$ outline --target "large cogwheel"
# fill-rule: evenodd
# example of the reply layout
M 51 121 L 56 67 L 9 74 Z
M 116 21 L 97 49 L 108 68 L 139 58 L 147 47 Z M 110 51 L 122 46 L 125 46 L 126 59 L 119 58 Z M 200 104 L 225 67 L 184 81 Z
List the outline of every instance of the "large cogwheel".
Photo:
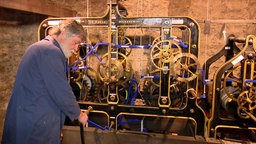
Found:
M 255 119 L 255 112 L 256 104 L 255 106 L 256 100 L 256 92 L 252 91 L 244 91 L 238 96 L 237 100 L 238 108 L 238 115 L 242 118 L 246 119 L 251 118 Z
M 119 37 L 119 44 L 124 45 L 128 45 L 126 46 L 131 45 L 132 45 L 132 41 L 127 37 L 123 36 L 124 37 Z M 120 52 L 126 55 L 127 57 L 131 54 L 132 48 L 121 48 L 119 52 Z
M 238 66 L 237 66 L 227 72 L 224 78 L 223 84 L 223 88 L 228 97 L 232 99 L 233 101 L 237 101 L 237 98 L 239 94 L 242 90 L 241 88 L 242 82 L 241 77 L 240 79 L 240 75 L 241 65 L 240 65 Z
M 171 63 L 173 59 L 176 55 L 181 53 L 182 52 L 181 47 L 180 47 L 178 42 L 173 40 L 164 40 L 156 43 L 152 46 L 151 53 L 151 60 L 154 66 L 159 69 L 165 71 L 167 71 L 171 69 Z
M 101 80 L 102 81 L 106 83 L 110 83 L 114 82 L 123 83 L 127 82 L 131 77 L 132 73 L 132 69 L 131 64 L 125 55 L 121 53 L 113 52 L 111 54 L 111 59 L 108 58 L 108 53 L 104 54 L 102 57 L 102 62 L 105 64 L 101 64 L 99 67 L 99 76 Z
M 199 71 L 199 62 L 196 56 L 192 54 L 188 53 L 181 53 L 177 55 L 173 58 L 172 64 L 173 62 L 173 69 L 174 75 L 177 79 L 179 81 L 185 82 L 194 80 L 194 79 L 198 77 Z

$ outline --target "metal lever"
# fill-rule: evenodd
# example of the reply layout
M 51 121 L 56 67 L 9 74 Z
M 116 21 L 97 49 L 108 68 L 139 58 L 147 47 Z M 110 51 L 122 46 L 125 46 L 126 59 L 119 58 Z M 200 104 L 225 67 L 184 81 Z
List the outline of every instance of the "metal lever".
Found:
M 84 127 L 82 123 L 80 123 L 80 129 L 81 143 L 84 144 L 85 144 L 84 135 Z M 89 109 L 84 112 L 87 114 L 88 117 L 89 113 L 94 109 L 90 106 L 87 108 Z

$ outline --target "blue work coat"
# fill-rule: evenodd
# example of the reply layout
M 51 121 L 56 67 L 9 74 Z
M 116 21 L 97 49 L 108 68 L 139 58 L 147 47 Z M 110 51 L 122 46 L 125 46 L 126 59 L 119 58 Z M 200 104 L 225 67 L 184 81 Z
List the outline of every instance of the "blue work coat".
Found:
M 77 119 L 80 113 L 80 109 L 72 90 L 67 80 L 67 70 L 68 68 L 67 61 L 57 41 L 48 35 L 46 38 L 29 46 L 25 53 L 19 66 L 12 94 L 7 110 L 3 133 L 2 144 L 60 144 L 60 136 L 61 130 L 64 124 L 65 116 L 67 116 L 72 120 Z

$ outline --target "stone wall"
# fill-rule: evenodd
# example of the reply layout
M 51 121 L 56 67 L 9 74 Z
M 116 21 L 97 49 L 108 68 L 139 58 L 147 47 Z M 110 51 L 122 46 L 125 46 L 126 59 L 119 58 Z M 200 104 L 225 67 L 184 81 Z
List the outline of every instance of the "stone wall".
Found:
M 159 1 L 147 0 L 135 0 L 132 2 L 129 0 L 122 0 L 121 2 L 124 7 L 128 10 L 129 17 L 138 17 L 143 16 L 148 17 L 152 16 L 153 17 L 178 16 L 187 16 L 192 18 L 196 20 L 199 24 L 201 29 L 200 42 L 200 48 L 199 59 L 201 66 L 212 56 L 220 50 L 225 44 L 223 33 L 224 29 L 226 32 L 226 36 L 233 34 L 239 37 L 245 37 L 250 34 L 256 34 L 256 15 L 254 14 L 256 11 L 255 7 L 256 1 L 248 1 L 234 0 L 230 1 L 216 0 L 163 0 Z M 210 72 L 212 76 L 218 67 L 214 64 L 210 67 L 213 67 Z M 224 62 L 221 58 L 220 63 Z
M 213 55 L 223 47 L 225 43 L 223 35 L 223 30 L 225 30 L 227 36 L 231 34 L 241 37 L 245 37 L 250 34 L 256 34 L 256 30 L 255 26 L 256 22 L 256 18 L 255 11 L 256 1 L 232 0 L 233 1 L 224 0 L 162 0 L 158 1 L 152 0 L 120 0 L 120 3 L 127 9 L 129 17 L 156 17 L 179 16 L 188 16 L 198 21 L 201 28 L 200 43 L 200 64 L 203 64 L 207 59 Z M 28 13 L 19 12 L 6 9 L 0 8 L 0 33 L 1 31 L 0 40 L 0 138 L 2 134 L 3 123 L 6 109 L 11 93 L 18 65 L 27 46 L 36 41 L 37 41 L 37 29 L 41 21 L 46 17 L 44 16 Z M 102 16 L 106 13 L 108 0 L 49 0 L 50 3 L 59 7 L 69 8 L 78 12 L 77 16 L 88 17 L 93 17 Z M 213 65 L 212 74 L 218 67 L 218 65 Z
M 42 20 L 46 18 L 45 16 L 38 15 L 24 12 L 20 12 L 7 9 L 0 8 L 0 30 L 1 34 L 0 35 L 0 137 L 2 137 L 2 132 L 5 115 L 6 110 L 15 78 L 19 63 L 27 47 L 32 43 L 37 41 L 37 32 L 38 26 Z

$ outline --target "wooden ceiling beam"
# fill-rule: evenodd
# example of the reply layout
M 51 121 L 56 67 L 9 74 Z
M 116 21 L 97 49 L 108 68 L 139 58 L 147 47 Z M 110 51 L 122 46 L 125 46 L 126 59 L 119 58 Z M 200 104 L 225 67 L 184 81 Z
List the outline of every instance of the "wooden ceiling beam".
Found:
M 67 9 L 58 7 L 52 4 L 50 4 L 48 0 L 0 0 L 0 7 L 2 7 L 12 9 L 29 12 L 45 15 L 49 16 L 60 17 L 71 17 L 76 16 L 77 12 L 72 10 Z

